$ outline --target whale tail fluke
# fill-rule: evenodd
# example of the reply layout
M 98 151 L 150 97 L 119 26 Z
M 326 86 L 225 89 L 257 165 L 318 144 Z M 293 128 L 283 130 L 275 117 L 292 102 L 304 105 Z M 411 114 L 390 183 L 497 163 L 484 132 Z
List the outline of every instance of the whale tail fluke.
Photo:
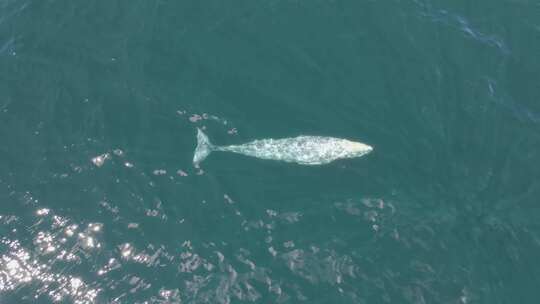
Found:
M 207 135 L 199 128 L 198 127 L 197 138 L 197 145 L 194 154 L 193 162 L 195 166 L 196 166 L 204 160 L 215 148 L 210 141 Z

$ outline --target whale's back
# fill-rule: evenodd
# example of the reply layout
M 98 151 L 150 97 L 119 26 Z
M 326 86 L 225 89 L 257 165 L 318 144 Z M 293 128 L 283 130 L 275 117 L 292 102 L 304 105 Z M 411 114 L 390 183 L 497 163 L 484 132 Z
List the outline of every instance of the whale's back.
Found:
M 293 138 L 256 140 L 242 145 L 237 145 L 219 148 L 220 150 L 234 152 L 263 159 L 280 160 L 280 161 L 293 162 L 306 165 L 316 165 L 328 163 L 337 159 L 354 157 L 358 156 L 358 144 L 363 145 L 363 144 L 353 142 L 343 139 L 319 136 L 300 136 Z

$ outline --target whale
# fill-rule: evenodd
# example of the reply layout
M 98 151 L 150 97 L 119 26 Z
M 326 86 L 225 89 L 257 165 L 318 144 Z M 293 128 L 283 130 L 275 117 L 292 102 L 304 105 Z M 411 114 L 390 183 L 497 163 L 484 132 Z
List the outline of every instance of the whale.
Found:
M 374 149 L 370 145 L 345 139 L 331 137 L 303 135 L 291 138 L 271 139 L 265 139 L 255 140 L 244 144 L 224 146 L 217 146 L 211 143 L 207 135 L 199 128 L 197 128 L 197 145 L 194 152 L 193 163 L 196 167 L 210 155 L 210 153 L 216 151 L 236 153 L 261 159 L 281 161 L 303 165 L 321 165 L 329 163 L 339 159 L 347 159 L 361 157 L 371 152 Z

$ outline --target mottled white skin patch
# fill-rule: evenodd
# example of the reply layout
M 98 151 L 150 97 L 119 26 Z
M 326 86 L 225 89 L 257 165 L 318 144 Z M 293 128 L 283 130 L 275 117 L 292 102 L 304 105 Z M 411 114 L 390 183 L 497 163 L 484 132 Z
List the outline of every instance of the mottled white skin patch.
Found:
M 293 138 L 256 140 L 242 145 L 235 145 L 223 147 L 216 147 L 215 150 L 232 152 L 264 159 L 283 161 L 296 163 L 306 165 L 317 165 L 326 164 L 338 159 L 353 158 L 362 156 L 372 151 L 370 146 L 360 143 L 338 138 L 315 136 L 301 136 Z

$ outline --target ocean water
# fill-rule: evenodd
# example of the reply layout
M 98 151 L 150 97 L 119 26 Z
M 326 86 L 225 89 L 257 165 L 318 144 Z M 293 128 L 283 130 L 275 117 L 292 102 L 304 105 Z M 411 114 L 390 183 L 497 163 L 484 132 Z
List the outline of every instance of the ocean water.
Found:
M 540 4 L 536 1 L 517 0 L 497 1 L 397 1 L 316 0 L 312 1 L 105 1 L 1 0 L 0 9 L 0 303 L 540 303 L 540 58 Z M 372 145 L 375 151 L 362 158 L 338 161 L 322 166 L 306 166 L 262 160 L 228 153 L 214 153 L 197 169 L 192 164 L 197 128 L 204 128 L 215 144 L 237 144 L 255 139 L 290 137 L 305 134 L 347 138 Z

